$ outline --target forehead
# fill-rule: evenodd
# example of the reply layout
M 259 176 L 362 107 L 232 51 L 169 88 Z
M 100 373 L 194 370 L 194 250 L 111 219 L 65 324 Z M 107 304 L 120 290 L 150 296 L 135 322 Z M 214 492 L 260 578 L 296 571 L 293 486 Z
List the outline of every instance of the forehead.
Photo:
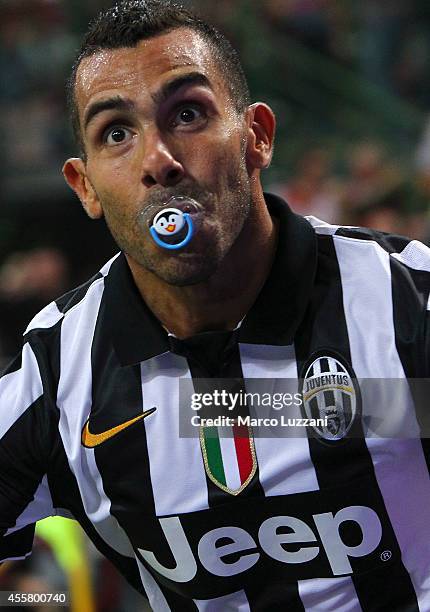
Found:
M 216 68 L 212 51 L 208 44 L 198 33 L 186 28 L 178 28 L 166 34 L 159 35 L 152 38 L 140 41 L 136 47 L 100 51 L 89 57 L 82 60 L 77 72 L 75 90 L 80 115 L 89 104 L 108 95 L 115 95 L 126 91 L 128 95 L 138 95 L 154 93 L 161 84 L 173 76 L 196 70 L 206 76 L 215 88 L 224 88 L 224 83 Z

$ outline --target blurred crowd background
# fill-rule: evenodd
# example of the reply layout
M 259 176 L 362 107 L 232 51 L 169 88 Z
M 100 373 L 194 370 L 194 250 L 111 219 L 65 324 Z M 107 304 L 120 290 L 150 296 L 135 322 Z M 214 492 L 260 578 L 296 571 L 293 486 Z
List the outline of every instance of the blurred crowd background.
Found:
M 264 178 L 265 188 L 284 196 L 296 212 L 315 215 L 329 222 L 368 226 L 430 242 L 430 2 L 424 0 L 197 0 L 184 0 L 224 31 L 241 53 L 253 98 L 265 100 L 276 110 L 278 125 L 275 158 Z M 3 144 L 0 150 L 0 364 L 5 364 L 19 348 L 21 335 L 30 318 L 47 302 L 91 276 L 116 250 L 102 221 L 89 221 L 64 183 L 60 170 L 64 159 L 75 152 L 65 106 L 64 84 L 87 23 L 100 9 L 112 3 L 105 0 L 0 0 L 0 123 Z M 46 532 L 64 528 L 56 526 L 40 530 L 34 556 L 23 564 L 7 564 L 0 574 L 0 588 L 64 588 L 73 593 L 72 610 L 91 610 L 144 610 L 142 603 L 78 533 L 64 538 L 63 558 Z

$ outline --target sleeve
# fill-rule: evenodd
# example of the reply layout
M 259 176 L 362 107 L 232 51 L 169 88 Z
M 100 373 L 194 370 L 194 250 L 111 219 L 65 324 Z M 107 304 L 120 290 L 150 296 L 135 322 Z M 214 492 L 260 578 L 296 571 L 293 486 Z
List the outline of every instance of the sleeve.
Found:
M 0 561 L 23 558 L 31 552 L 36 521 L 55 514 L 49 490 L 46 469 L 49 450 L 47 443 L 49 426 L 41 377 L 37 361 L 30 344 L 26 342 L 21 354 L 8 368 L 0 378 Z
M 429 408 L 430 386 L 430 248 L 417 240 L 406 241 L 402 248 L 391 254 L 396 266 L 392 264 L 393 286 L 393 303 L 394 319 L 396 330 L 396 344 L 414 403 L 417 421 L 419 426 L 421 440 L 427 464 L 430 470 L 430 412 Z
M 393 298 L 394 320 L 396 331 L 396 340 L 407 379 L 417 378 L 426 379 L 430 376 L 430 277 L 430 250 L 428 246 L 416 240 L 410 240 L 403 238 L 401 243 L 400 237 L 394 237 L 394 241 L 388 245 L 391 249 L 391 269 L 393 289 Z M 397 252 L 392 252 L 392 246 L 397 247 Z

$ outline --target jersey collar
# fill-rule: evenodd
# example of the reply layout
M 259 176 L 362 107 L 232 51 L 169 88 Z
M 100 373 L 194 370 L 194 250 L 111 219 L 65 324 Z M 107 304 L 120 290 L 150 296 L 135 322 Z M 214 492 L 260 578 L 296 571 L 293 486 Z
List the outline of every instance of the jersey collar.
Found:
M 253 306 L 243 321 L 238 331 L 239 342 L 253 344 L 280 345 L 288 345 L 292 343 L 297 329 L 305 313 L 314 281 L 316 268 L 316 236 L 310 224 L 302 217 L 293 213 L 282 199 L 271 194 L 265 194 L 265 199 L 271 214 L 279 219 L 279 238 L 274 262 L 267 280 Z M 125 257 L 122 253 L 113 263 L 105 280 L 106 316 L 112 335 L 113 344 L 121 365 L 129 365 L 140 362 L 169 351 L 170 345 L 167 333 L 145 303 L 135 285 Z
M 239 341 L 243 343 L 277 345 L 288 345 L 292 343 L 297 329 L 304 316 L 314 283 L 317 257 L 316 235 L 310 223 L 301 216 L 295 214 L 280 197 L 265 193 L 265 199 L 271 215 L 279 219 L 279 236 L 275 259 L 267 280 L 253 306 L 245 318 L 239 331 Z

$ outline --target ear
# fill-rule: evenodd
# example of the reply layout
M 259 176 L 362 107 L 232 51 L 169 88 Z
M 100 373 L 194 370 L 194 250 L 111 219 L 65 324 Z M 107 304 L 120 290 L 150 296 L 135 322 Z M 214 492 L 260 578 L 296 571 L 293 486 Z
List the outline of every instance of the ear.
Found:
M 103 213 L 98 196 L 88 178 L 84 161 L 80 158 L 70 158 L 65 163 L 63 167 L 63 175 L 67 183 L 77 195 L 89 217 L 93 219 L 101 218 Z
M 248 166 L 251 170 L 255 168 L 259 169 L 263 169 L 269 166 L 272 158 L 274 138 L 276 125 L 275 115 L 269 106 L 261 102 L 257 102 L 249 106 L 248 111 L 248 129 L 247 160 Z

